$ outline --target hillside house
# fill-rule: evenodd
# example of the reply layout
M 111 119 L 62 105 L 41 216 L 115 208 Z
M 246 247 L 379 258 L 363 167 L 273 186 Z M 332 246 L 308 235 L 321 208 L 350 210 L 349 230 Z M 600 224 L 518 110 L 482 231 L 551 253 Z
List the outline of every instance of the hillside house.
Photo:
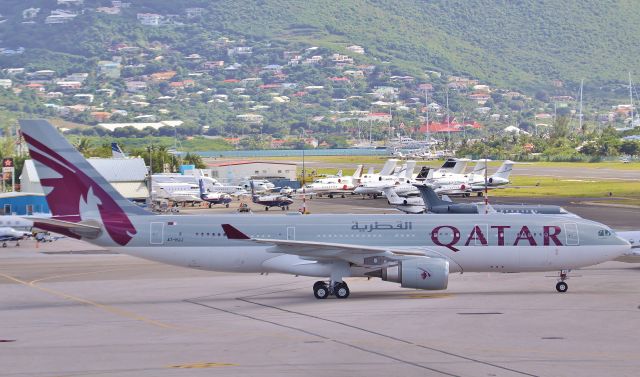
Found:
M 348 46 L 346 49 L 352 52 L 358 54 L 363 55 L 365 54 L 365 50 L 362 46 L 356 45 L 350 45 L 352 46 Z
M 159 26 L 163 16 L 153 13 L 138 13 L 137 15 L 137 19 L 140 23 L 141 24 L 147 26 Z

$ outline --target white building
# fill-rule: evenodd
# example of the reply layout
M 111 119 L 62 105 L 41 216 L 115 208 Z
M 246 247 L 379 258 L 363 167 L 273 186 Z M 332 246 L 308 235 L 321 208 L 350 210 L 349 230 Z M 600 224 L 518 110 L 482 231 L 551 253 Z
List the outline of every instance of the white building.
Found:
M 129 126 L 133 127 L 138 130 L 142 130 L 147 127 L 151 127 L 157 130 L 158 129 L 165 126 L 173 127 L 177 127 L 183 124 L 185 122 L 177 120 L 178 121 L 166 121 L 156 122 L 150 123 L 152 122 L 138 123 L 99 123 L 98 126 L 102 127 L 112 132 L 116 129 Z
M 12 80 L 10 79 L 0 79 L 0 88 L 8 89 L 11 88 L 12 84 Z
M 143 200 L 148 197 L 149 193 L 146 184 L 147 170 L 143 158 L 110 159 L 104 158 L 89 158 L 88 161 L 118 192 L 126 198 L 133 200 Z M 37 193 L 44 193 L 33 160 L 26 160 L 21 174 L 19 178 L 22 192 Z
M 244 179 L 249 178 L 284 178 L 290 180 L 296 180 L 296 163 L 274 162 L 252 161 L 228 161 L 226 162 L 219 162 L 208 165 L 211 171 L 211 177 L 219 180 L 223 182 L 239 182 Z
M 137 20 L 143 25 L 152 26 L 156 26 L 160 25 L 160 21 L 162 20 L 162 16 L 158 14 L 150 13 L 138 13 L 137 16 Z

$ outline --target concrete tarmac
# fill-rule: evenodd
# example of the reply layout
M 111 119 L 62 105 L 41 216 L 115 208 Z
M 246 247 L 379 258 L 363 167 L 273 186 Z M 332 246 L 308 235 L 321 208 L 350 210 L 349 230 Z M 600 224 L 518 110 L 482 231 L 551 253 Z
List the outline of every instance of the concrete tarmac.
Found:
M 393 283 L 358 278 L 348 279 L 352 294 L 348 300 L 315 300 L 310 289 L 315 279 L 274 274 L 264 276 L 197 271 L 153 263 L 124 255 L 100 253 L 96 248 L 79 241 L 64 239 L 35 249 L 31 240 L 19 248 L 4 248 L 0 254 L 0 363 L 3 376 L 197 376 L 201 375 L 260 376 L 635 376 L 640 375 L 640 360 L 637 356 L 640 295 L 638 288 L 640 266 L 613 261 L 578 272 L 581 277 L 570 280 L 568 294 L 555 293 L 555 280 L 546 273 L 501 274 L 495 273 L 451 275 L 448 290 L 434 292 L 403 289 Z
M 610 262 L 572 273 L 567 294 L 556 293 L 554 273 L 470 273 L 451 275 L 447 291 L 421 291 L 400 288 L 398 284 L 372 279 L 350 278 L 351 297 L 344 299 L 315 300 L 310 287 L 316 279 L 276 274 L 263 275 L 210 272 L 163 265 L 107 251 L 83 242 L 66 238 L 37 247 L 32 240 L 0 251 L 0 375 L 9 377 L 100 376 L 197 376 L 201 375 L 250 376 L 558 376 L 640 376 L 640 339 L 637 335 L 640 324 L 640 264 Z M 587 206 L 574 199 L 539 199 L 546 204 L 560 204 L 577 213 L 621 229 L 640 229 L 640 209 Z M 312 213 L 397 213 L 383 200 L 349 198 L 316 198 L 307 202 Z M 204 213 L 234 212 L 237 202 L 230 208 L 185 208 L 181 212 Z M 268 212 L 252 203 L 255 216 L 282 212 L 276 208 Z M 302 205 L 298 200 L 290 210 Z

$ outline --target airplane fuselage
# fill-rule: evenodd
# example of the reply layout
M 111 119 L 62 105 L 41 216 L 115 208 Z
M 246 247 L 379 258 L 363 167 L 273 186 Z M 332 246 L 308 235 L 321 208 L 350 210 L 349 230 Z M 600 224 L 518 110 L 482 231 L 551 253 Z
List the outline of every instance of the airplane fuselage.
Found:
M 182 215 L 130 216 L 137 232 L 126 245 L 114 249 L 136 256 L 165 263 L 207 270 L 249 272 L 274 272 L 297 273 L 312 276 L 326 276 L 322 264 L 293 255 L 279 254 L 277 247 L 226 238 L 221 224 L 231 224 L 252 238 L 290 240 L 361 245 L 373 245 L 394 250 L 419 251 L 428 256 L 448 258 L 451 272 L 495 272 L 545 271 L 580 268 L 609 260 L 631 249 L 629 243 L 619 238 L 604 225 L 583 219 L 541 215 L 535 217 L 494 214 L 489 215 L 449 215 L 408 217 L 404 215 L 314 215 L 240 216 L 234 215 L 196 216 Z M 90 241 L 108 248 L 114 244 L 105 233 L 97 239 Z M 367 267 L 352 267 L 351 276 L 361 276 L 368 271 Z M 360 265 L 356 259 L 353 266 Z

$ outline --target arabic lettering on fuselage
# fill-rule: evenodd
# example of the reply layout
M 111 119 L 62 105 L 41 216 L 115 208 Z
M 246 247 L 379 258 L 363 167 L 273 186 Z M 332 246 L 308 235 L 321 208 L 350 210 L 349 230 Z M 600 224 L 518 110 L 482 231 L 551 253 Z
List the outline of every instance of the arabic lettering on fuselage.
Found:
M 395 225 L 391 223 L 382 223 L 378 222 L 368 223 L 360 223 L 356 221 L 352 224 L 351 230 L 356 230 L 360 232 L 385 231 L 383 230 L 411 230 L 413 226 L 411 221 L 400 222 L 397 222 Z

